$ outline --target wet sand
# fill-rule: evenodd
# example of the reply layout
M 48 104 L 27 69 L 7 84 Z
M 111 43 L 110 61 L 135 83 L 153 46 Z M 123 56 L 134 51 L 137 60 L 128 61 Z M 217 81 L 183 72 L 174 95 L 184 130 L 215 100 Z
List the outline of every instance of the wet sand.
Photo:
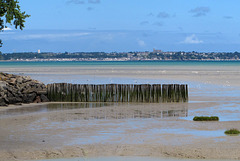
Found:
M 37 76 L 42 74 L 50 76 L 49 81 L 57 81 L 57 79 L 53 79 L 58 77 L 62 80 L 67 81 L 71 81 L 78 76 L 90 76 L 88 77 L 94 76 L 98 77 L 102 77 L 107 79 L 112 78 L 119 78 L 123 81 L 125 78 L 142 79 L 153 79 L 161 81 L 162 80 L 167 80 L 170 82 L 189 82 L 194 81 L 209 84 L 217 84 L 223 86 L 240 86 L 238 82 L 240 78 L 240 72 L 237 66 L 196 66 L 191 66 L 131 66 L 92 66 L 64 67 L 10 67 L 1 67 L 1 71 L 4 72 L 16 73 L 32 74 Z M 70 78 L 64 78 L 64 76 L 70 76 Z
M 143 104 L 130 104 L 112 105 L 92 109 L 88 108 L 55 110 L 50 111 L 18 113 L 14 115 L 1 113 L 0 118 L 0 141 L 1 143 L 0 148 L 1 160 L 7 160 L 16 159 L 20 160 L 33 159 L 56 158 L 83 157 L 106 156 L 138 156 L 167 157 L 209 159 L 240 159 L 239 147 L 240 138 L 237 136 L 225 136 L 224 130 L 234 127 L 240 129 L 240 118 L 236 117 L 236 121 L 204 122 L 194 122 L 189 120 L 185 120 L 184 112 L 188 111 L 192 109 L 201 108 L 198 103 L 189 103 L 187 108 L 185 105 L 174 105 L 168 104 L 157 109 L 157 104 L 141 105 Z M 168 111 L 170 107 L 173 112 L 168 115 L 165 113 L 165 117 L 155 111 Z M 150 111 L 145 108 L 149 106 L 153 109 Z M 152 117 L 147 117 L 149 113 L 153 113 Z M 215 103 L 208 103 L 209 106 Z M 19 107 L 15 107 L 17 111 Z M 1 109 L 1 112 L 6 111 Z M 122 114 L 123 111 L 127 113 Z
M 180 104 L 166 104 L 162 105 L 156 104 L 113 104 L 102 107 L 92 108 L 66 109 L 30 111 L 24 113 L 13 111 L 20 107 L 0 108 L 0 160 L 19 160 L 53 158 L 89 157 L 102 156 L 140 156 L 163 157 L 189 158 L 208 159 L 240 159 L 240 136 L 225 136 L 224 131 L 230 128 L 236 128 L 240 129 L 240 112 L 239 89 L 240 71 L 233 67 L 193 67 L 142 67 L 138 68 L 132 67 L 70 67 L 64 68 L 54 67 L 49 69 L 44 67 L 24 68 L 6 68 L 0 69 L 4 72 L 21 73 L 28 74 L 43 81 L 47 81 L 54 80 L 67 82 L 82 81 L 91 82 L 100 81 L 110 83 L 106 81 L 120 81 L 123 79 L 135 82 L 171 82 L 188 83 L 190 90 L 190 102 L 184 105 Z M 216 115 L 220 116 L 220 122 L 194 122 L 191 120 L 194 115 Z M 5 112 L 10 108 L 14 110 L 10 112 Z M 26 105 L 28 106 L 37 107 L 34 105 Z
M 59 159 L 43 160 L 39 160 L 42 161 L 87 161 L 85 160 L 92 161 L 124 161 L 122 160 L 127 161 L 179 161 L 179 159 L 166 157 L 140 157 L 134 156 L 136 157 L 128 156 L 121 156 L 119 157 L 96 157 L 80 158 L 64 159 Z M 180 161 L 199 161 L 199 159 L 180 159 Z M 214 160 L 204 159 L 204 161 L 234 161 L 232 160 L 221 160 Z

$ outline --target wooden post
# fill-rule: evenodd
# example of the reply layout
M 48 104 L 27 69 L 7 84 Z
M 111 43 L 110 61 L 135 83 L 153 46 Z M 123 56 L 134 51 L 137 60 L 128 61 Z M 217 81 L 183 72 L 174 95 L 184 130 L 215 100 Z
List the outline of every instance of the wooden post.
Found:
M 151 85 L 147 84 L 136 85 L 130 84 L 116 84 L 94 85 L 90 84 L 90 85 L 69 84 L 65 83 L 57 83 L 53 84 L 47 84 L 47 95 L 50 101 L 69 102 L 142 102 L 146 103 L 153 102 L 151 103 L 168 102 L 188 102 L 188 85 L 170 84 L 162 84 L 164 85 L 156 84 Z
M 165 102 L 163 103 L 167 102 L 167 91 L 168 93 L 167 89 L 167 85 L 163 84 L 165 85 L 162 85 L 162 102 Z

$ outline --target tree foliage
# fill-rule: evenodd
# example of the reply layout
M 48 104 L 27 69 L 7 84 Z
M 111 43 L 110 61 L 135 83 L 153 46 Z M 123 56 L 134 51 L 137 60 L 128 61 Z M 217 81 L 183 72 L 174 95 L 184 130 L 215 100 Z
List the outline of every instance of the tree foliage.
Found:
M 7 28 L 7 25 L 14 25 L 14 26 L 17 30 L 18 28 L 22 30 L 25 26 L 24 27 L 25 20 L 28 16 L 29 17 L 31 16 L 27 14 L 26 13 L 21 11 L 20 6 L 18 0 L 0 0 L 0 31 L 3 31 L 4 28 Z M 2 41 L 0 38 L 0 48 L 2 45 Z

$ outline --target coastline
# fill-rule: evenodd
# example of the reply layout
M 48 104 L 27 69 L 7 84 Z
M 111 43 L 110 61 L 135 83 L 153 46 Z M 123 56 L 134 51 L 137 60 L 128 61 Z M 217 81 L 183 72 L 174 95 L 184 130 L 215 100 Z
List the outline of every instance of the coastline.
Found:
M 139 83 L 152 82 L 168 83 L 176 82 L 189 84 L 190 92 L 190 102 L 186 105 L 188 117 L 146 118 L 130 118 L 120 119 L 112 118 L 116 112 L 121 113 L 125 110 L 128 115 L 137 110 L 143 113 L 151 113 L 146 109 L 157 110 L 165 110 L 169 108 L 168 105 L 158 106 L 158 104 L 133 104 L 109 105 L 102 108 L 94 108 L 64 109 L 48 110 L 35 111 L 22 113 L 18 111 L 15 115 L 2 115 L 0 118 L 0 155 L 3 156 L 0 160 L 11 160 L 16 159 L 20 160 L 35 159 L 89 157 L 112 156 L 139 156 L 162 157 L 210 159 L 236 159 L 240 160 L 240 154 L 239 137 L 225 135 L 223 131 L 232 128 L 240 128 L 239 91 L 240 86 L 239 83 L 240 77 L 238 69 L 230 66 L 226 67 L 217 66 L 215 67 L 174 66 L 158 67 L 144 67 L 94 66 L 82 66 L 78 67 L 56 67 L 52 68 L 42 67 L 10 67 L 2 68 L 2 72 L 19 73 L 23 73 L 41 81 L 62 81 L 67 82 L 82 81 L 91 82 L 98 81 L 103 82 L 120 81 L 125 80 Z M 191 117 L 195 115 L 210 115 L 216 114 L 221 116 L 219 122 L 195 122 L 191 121 Z M 30 104 L 26 107 L 46 106 L 48 104 Z M 99 117 L 99 113 L 108 119 L 93 119 L 95 115 Z M 13 107 L 11 108 L 1 109 L 0 113 L 11 109 L 13 110 L 19 107 Z M 171 109 L 177 110 L 181 110 L 178 104 Z M 90 119 L 83 119 L 87 115 Z M 24 108 L 25 105 L 19 108 Z M 115 113 L 108 112 L 115 111 Z
M 239 62 L 240 60 L 236 59 L 206 59 L 202 60 L 196 59 L 176 60 L 155 60 L 151 59 L 141 60 L 116 60 L 112 59 L 110 60 L 88 60 L 70 59 L 65 58 L 63 59 L 28 59 L 10 60 L 0 60 L 0 62 L 72 62 L 70 61 L 77 62 Z

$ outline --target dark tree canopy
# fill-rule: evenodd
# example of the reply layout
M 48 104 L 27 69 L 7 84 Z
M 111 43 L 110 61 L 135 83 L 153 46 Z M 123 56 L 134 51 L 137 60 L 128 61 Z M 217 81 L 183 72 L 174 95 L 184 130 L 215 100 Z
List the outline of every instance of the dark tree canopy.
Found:
M 18 28 L 22 30 L 25 26 L 24 27 L 25 19 L 28 17 L 30 17 L 30 15 L 28 15 L 24 12 L 21 11 L 18 0 L 0 0 L 0 31 L 3 31 L 4 28 L 7 28 L 7 25 L 14 25 L 17 30 Z M 0 38 L 0 47 L 2 47 L 2 41 Z

